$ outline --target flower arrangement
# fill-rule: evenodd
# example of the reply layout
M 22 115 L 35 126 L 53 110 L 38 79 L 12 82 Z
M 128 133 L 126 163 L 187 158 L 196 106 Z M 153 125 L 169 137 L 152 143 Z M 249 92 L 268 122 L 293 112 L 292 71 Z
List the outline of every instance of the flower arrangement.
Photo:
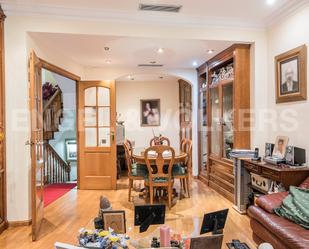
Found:
M 107 231 L 103 230 L 91 230 L 81 229 L 79 235 L 79 241 L 80 245 L 86 248 L 111 249 L 128 249 L 127 242 L 129 239 L 129 237 L 125 235 L 121 235 L 117 234 L 111 228 Z
M 50 99 L 53 95 L 59 88 L 58 85 L 55 85 L 55 86 L 49 82 L 47 82 L 43 84 L 42 89 L 43 100 L 45 101 Z

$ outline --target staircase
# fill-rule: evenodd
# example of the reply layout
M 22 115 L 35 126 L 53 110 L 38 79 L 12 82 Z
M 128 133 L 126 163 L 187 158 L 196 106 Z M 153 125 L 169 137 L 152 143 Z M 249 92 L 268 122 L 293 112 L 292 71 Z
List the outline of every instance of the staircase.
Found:
M 62 92 L 60 88 L 58 88 L 51 97 L 43 103 L 43 116 L 44 124 L 43 135 L 45 143 L 44 144 L 44 184 L 64 183 L 65 182 L 70 181 L 70 172 L 71 170 L 70 163 L 65 161 L 49 143 L 49 140 L 53 140 L 55 137 L 55 133 L 59 131 L 59 127 L 60 127 L 63 116 L 63 103 Z
M 60 88 L 58 88 L 51 98 L 46 101 L 44 101 L 43 108 L 44 131 L 44 140 L 47 141 L 53 139 L 54 139 L 54 133 L 59 131 L 59 125 L 61 124 L 61 120 L 63 117 L 63 107 L 62 92 Z
M 44 185 L 58 183 L 62 183 L 70 181 L 70 172 L 71 170 L 70 163 L 63 160 L 49 143 L 45 143 L 44 146 L 45 146 L 44 151 Z

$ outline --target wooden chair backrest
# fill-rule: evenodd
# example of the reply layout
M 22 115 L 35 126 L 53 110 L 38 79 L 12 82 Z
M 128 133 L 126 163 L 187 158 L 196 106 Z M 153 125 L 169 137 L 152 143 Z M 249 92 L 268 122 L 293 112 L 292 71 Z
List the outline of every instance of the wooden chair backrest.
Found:
M 186 138 L 185 138 L 183 138 L 180 143 L 180 150 L 185 152 L 186 150 L 185 146 L 186 147 L 185 145 L 187 140 Z
M 131 176 L 132 170 L 132 155 L 133 151 L 132 144 L 129 140 L 125 140 L 124 143 L 125 157 L 128 169 L 129 176 L 130 174 Z
M 161 142 L 163 146 L 165 141 L 166 143 L 167 144 L 165 145 L 170 146 L 170 140 L 166 137 L 160 137 L 160 138 L 155 137 L 151 139 L 150 142 L 150 146 L 155 146 L 156 144 L 155 145 L 156 140 L 160 139 L 159 140 L 159 142 Z
M 169 146 L 161 145 L 157 145 L 159 146 L 152 146 L 146 149 L 144 153 L 144 156 L 145 160 L 149 173 L 149 179 L 151 182 L 153 178 L 160 177 L 168 178 L 170 180 L 172 177 L 172 170 L 175 158 L 175 152 L 173 148 Z M 164 159 L 163 154 L 166 150 L 171 152 L 171 157 L 168 158 L 170 159 Z M 155 164 L 157 168 L 156 173 L 155 172 L 151 165 L 150 159 L 155 159 Z M 167 165 L 168 162 L 168 171 L 166 174 L 164 171 L 164 165 Z M 149 151 L 153 151 L 157 154 L 155 155 L 149 155 Z
M 186 160 L 185 161 L 185 167 L 186 165 L 189 169 L 191 167 L 192 163 L 192 140 L 186 139 L 186 140 L 183 145 L 184 149 L 183 151 L 187 154 Z

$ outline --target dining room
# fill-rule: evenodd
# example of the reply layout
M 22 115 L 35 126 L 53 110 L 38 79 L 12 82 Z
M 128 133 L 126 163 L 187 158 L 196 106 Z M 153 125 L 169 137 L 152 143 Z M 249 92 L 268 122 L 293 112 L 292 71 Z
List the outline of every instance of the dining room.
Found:
M 119 78 L 116 82 L 116 100 L 117 124 L 116 128 L 117 154 L 117 170 L 118 180 L 117 188 L 128 188 L 128 202 L 149 204 L 164 203 L 170 208 L 179 200 L 190 197 L 189 177 L 192 170 L 192 91 L 190 83 L 176 76 L 163 74 L 132 74 Z

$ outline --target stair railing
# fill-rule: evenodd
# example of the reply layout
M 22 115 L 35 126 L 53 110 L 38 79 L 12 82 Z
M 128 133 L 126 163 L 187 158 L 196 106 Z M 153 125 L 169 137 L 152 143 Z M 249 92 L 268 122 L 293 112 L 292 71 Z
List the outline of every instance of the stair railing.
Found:
M 45 143 L 44 146 L 45 147 L 44 154 L 44 184 L 64 183 L 68 181 L 70 181 L 70 175 L 71 169 L 70 162 L 66 162 L 66 161 L 62 159 L 52 146 L 48 143 Z

